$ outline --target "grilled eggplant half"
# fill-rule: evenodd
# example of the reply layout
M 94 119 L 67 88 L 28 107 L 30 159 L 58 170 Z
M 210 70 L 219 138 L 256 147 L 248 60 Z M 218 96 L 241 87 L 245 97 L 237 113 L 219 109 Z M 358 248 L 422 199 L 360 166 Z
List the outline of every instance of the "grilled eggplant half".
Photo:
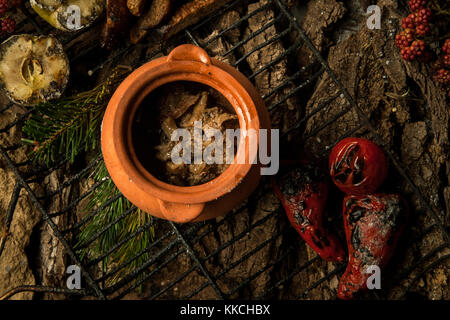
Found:
M 24 35 L 14 35 L 0 45 L 0 84 L 8 97 L 15 103 L 26 106 L 31 106 L 54 99 L 59 98 L 66 88 L 69 76 L 69 61 L 65 53 L 61 44 L 54 37 L 44 36 Z
M 55 28 L 65 31 L 76 31 L 88 27 L 101 16 L 105 9 L 105 0 L 30 0 L 30 3 L 35 12 Z

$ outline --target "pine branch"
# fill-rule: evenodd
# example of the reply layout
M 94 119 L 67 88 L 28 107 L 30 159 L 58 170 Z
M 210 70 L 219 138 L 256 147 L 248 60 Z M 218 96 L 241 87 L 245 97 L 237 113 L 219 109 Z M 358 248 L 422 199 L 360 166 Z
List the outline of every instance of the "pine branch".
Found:
M 83 151 L 88 151 L 95 150 L 98 146 L 100 127 L 104 112 L 111 96 L 117 86 L 123 79 L 124 73 L 116 69 L 106 81 L 90 91 L 83 92 L 71 97 L 64 98 L 54 101 L 39 104 L 34 109 L 31 116 L 24 125 L 23 132 L 28 136 L 21 140 L 26 143 L 30 143 L 34 145 L 34 149 L 32 153 L 33 159 L 47 164 L 47 166 L 55 161 L 62 155 L 72 163 L 78 154 Z
M 83 210 L 87 212 L 98 211 L 84 226 L 76 237 L 76 251 L 83 258 L 93 259 L 115 248 L 118 243 L 124 242 L 103 260 L 104 272 L 109 271 L 120 265 L 126 265 L 106 279 L 107 284 L 115 283 L 127 274 L 143 265 L 150 258 L 149 252 L 145 250 L 154 239 L 154 229 L 151 216 L 135 207 L 126 199 L 122 195 L 110 178 L 104 162 L 100 161 L 90 174 L 96 182 L 102 182 L 92 193 L 88 203 Z M 113 92 L 126 74 L 116 69 L 106 81 L 92 90 L 80 93 L 74 96 L 41 104 L 35 107 L 30 118 L 25 124 L 23 131 L 28 136 L 21 141 L 34 145 L 32 156 L 34 160 L 44 163 L 48 166 L 63 156 L 71 162 L 83 151 L 92 151 L 98 149 L 101 124 L 106 107 Z M 127 239 L 133 232 L 137 232 L 135 236 Z
M 106 283 L 113 284 L 134 270 L 142 266 L 150 257 L 148 252 L 142 253 L 154 239 L 154 229 L 151 216 L 133 206 L 128 200 L 121 196 L 103 209 L 102 205 L 121 194 L 110 178 L 105 165 L 103 161 L 100 161 L 93 173 L 93 177 L 96 182 L 102 181 L 103 183 L 97 188 L 96 188 L 84 210 L 88 212 L 102 208 L 84 227 L 78 235 L 78 242 L 75 248 L 77 249 L 82 258 L 94 259 L 111 249 L 131 234 L 139 229 L 143 229 L 142 231 L 123 244 L 107 257 L 103 261 L 105 272 L 114 267 L 127 263 L 127 265 L 109 278 Z M 90 243 L 91 238 L 106 229 L 94 242 Z M 131 211 L 124 218 L 120 219 L 127 211 Z M 111 226 L 114 221 L 121 219 Z

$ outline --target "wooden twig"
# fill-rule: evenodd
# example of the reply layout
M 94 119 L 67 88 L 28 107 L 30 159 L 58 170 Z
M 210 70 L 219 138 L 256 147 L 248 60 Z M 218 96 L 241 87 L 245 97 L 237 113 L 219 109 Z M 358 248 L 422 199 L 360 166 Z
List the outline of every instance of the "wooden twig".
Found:
M 16 294 L 23 292 L 36 292 L 55 293 L 72 294 L 83 295 L 87 295 L 87 294 L 86 290 L 82 289 L 78 290 L 74 290 L 62 288 L 56 288 L 44 286 L 28 285 L 22 285 L 24 286 L 19 286 L 12 289 L 6 292 L 4 295 L 0 296 L 0 301 L 6 300 L 10 298 Z

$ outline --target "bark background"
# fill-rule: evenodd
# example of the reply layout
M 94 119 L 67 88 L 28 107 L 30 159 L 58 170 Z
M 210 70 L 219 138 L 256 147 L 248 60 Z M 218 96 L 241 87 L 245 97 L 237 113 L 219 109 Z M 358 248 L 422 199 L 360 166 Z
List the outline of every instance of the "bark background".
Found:
M 450 188 L 449 183 L 449 120 L 448 103 L 442 91 L 431 79 L 432 65 L 403 62 L 394 43 L 399 24 L 406 11 L 393 0 L 376 1 L 382 10 L 382 29 L 369 31 L 365 26 L 365 10 L 369 4 L 366 0 L 337 1 L 333 0 L 310 0 L 301 3 L 297 12 L 301 17 L 300 24 L 346 89 L 369 118 L 381 138 L 381 143 L 398 159 L 445 226 L 449 227 Z M 201 227 L 199 234 L 216 224 L 221 225 L 192 247 L 200 257 L 205 257 L 223 245 L 223 250 L 206 261 L 205 268 L 215 276 L 236 262 L 236 266 L 221 276 L 217 283 L 225 294 L 263 269 L 249 284 L 232 293 L 230 298 L 258 298 L 268 289 L 307 261 L 314 261 L 278 289 L 271 291 L 268 297 L 281 298 L 334 299 L 341 272 L 334 273 L 325 281 L 310 290 L 310 286 L 338 266 L 318 260 L 315 254 L 292 231 L 284 215 L 267 178 L 250 198 L 245 209 L 230 219 L 220 218 Z M 0 258 L 0 295 L 15 286 L 35 283 L 53 286 L 64 286 L 65 268 L 68 262 L 61 244 L 22 191 L 8 231 L 0 233 L 5 246 Z M 445 241 L 439 228 L 432 228 L 424 237 L 420 234 L 434 222 L 404 179 L 392 167 L 390 177 L 383 187 L 385 192 L 399 192 L 407 198 L 412 208 L 410 222 L 392 262 L 386 270 L 386 289 L 383 296 L 398 299 L 422 268 L 417 268 L 400 282 L 390 283 L 391 279 Z M 288 135 L 289 150 L 298 149 L 297 142 L 314 133 L 303 144 L 308 152 L 327 158 L 330 146 L 344 133 L 358 128 L 360 121 L 353 109 L 316 134 L 316 129 L 349 107 L 343 97 L 337 97 L 323 111 L 312 116 L 297 131 Z M 339 89 L 325 72 L 318 80 L 289 98 L 272 112 L 273 125 L 285 132 L 301 119 L 315 110 L 320 104 L 336 94 Z M 206 46 L 210 54 L 231 64 L 257 46 L 275 36 L 282 26 L 276 25 L 268 28 L 227 56 L 221 56 L 234 45 L 272 20 L 279 13 L 269 8 L 256 14 L 248 22 L 230 30 Z M 319 69 L 319 64 L 307 47 L 301 46 L 291 54 L 254 78 L 254 82 L 263 96 L 303 67 L 311 66 L 303 72 L 303 81 Z M 450 299 L 448 259 L 423 275 L 409 287 L 409 294 L 431 299 Z M 129 299 L 146 299 L 189 270 L 193 264 L 187 253 L 183 253 L 151 278 L 144 286 L 125 297 Z M 244 16 L 266 4 L 268 0 L 246 2 L 227 12 L 196 35 L 204 43 Z M 263 65 L 276 59 L 297 37 L 294 31 L 284 38 L 273 42 L 247 57 L 241 67 L 247 73 L 255 72 Z M 0 230 L 7 230 L 5 218 L 15 182 L 12 172 L 0 160 Z M 92 181 L 84 180 L 56 194 L 45 207 L 51 212 L 57 212 L 92 185 Z M 160 298 L 180 298 L 201 286 L 207 281 L 199 271 L 192 271 L 180 282 L 165 292 Z M 41 185 L 32 185 L 36 193 L 57 191 L 77 168 L 65 167 L 49 175 Z M 343 196 L 333 189 L 330 197 L 329 224 L 342 236 L 340 202 Z M 150 55 L 159 46 L 140 44 L 126 54 L 120 63 L 127 65 Z M 94 32 L 68 44 L 67 49 L 74 55 L 96 42 Z M 54 221 L 59 227 L 65 228 L 85 214 L 80 203 L 72 215 L 63 215 Z M 19 143 L 22 136 L 20 125 L 0 136 L 3 147 Z M 16 106 L 0 115 L 0 128 L 5 126 L 26 111 Z M 266 100 L 267 106 L 275 103 L 296 86 L 290 83 Z M 218 298 L 214 288 L 207 286 L 193 298 L 212 299 Z M 21 147 L 10 154 L 17 163 L 26 161 L 29 149 Z M 74 77 L 87 71 L 95 61 L 78 63 L 73 68 Z M 117 61 L 103 65 L 99 78 L 105 77 Z M 282 264 L 264 269 L 268 264 L 285 255 L 289 257 Z M 241 262 L 237 261 L 266 241 L 269 243 Z M 33 293 L 20 293 L 14 299 L 32 299 Z M 430 262 L 450 252 L 448 248 L 438 253 Z M 169 230 L 162 224 L 157 229 L 160 236 Z M 46 299 L 62 299 L 57 295 L 38 295 Z M 266 218 L 265 222 L 250 230 L 251 224 Z M 374 138 L 361 128 L 356 134 Z M 226 244 L 236 236 L 240 239 L 231 245 Z M 6 105 L 6 99 L 2 98 L 1 105 Z

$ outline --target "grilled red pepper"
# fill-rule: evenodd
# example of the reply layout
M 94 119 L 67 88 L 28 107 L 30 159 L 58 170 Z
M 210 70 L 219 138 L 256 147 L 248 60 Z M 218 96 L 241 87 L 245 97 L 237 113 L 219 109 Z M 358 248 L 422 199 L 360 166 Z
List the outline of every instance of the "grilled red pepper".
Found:
M 289 166 L 286 171 L 281 173 L 276 179 L 273 179 L 273 185 L 275 193 L 281 201 L 289 220 L 291 224 L 311 248 L 324 260 L 341 262 L 345 258 L 345 254 L 339 241 L 336 237 L 325 230 L 322 223 L 325 210 L 329 186 L 328 180 L 318 166 L 312 164 L 302 163 L 293 166 Z
M 355 194 L 359 195 L 368 194 L 375 192 L 385 179 L 388 171 L 388 162 L 384 153 L 381 148 L 369 140 L 360 138 L 351 138 L 342 139 L 333 149 L 330 155 L 329 162 L 330 173 L 333 180 L 337 187 L 342 191 L 348 194 Z
M 343 207 L 344 225 L 348 248 L 349 260 L 348 265 L 340 281 L 338 291 L 338 297 L 341 299 L 352 299 L 357 292 L 367 289 L 367 280 L 371 275 L 367 268 L 372 265 L 378 266 L 381 269 L 387 264 L 393 253 L 405 224 L 408 212 L 406 203 L 399 195 L 391 194 L 375 194 L 362 196 L 350 195 L 345 197 Z

